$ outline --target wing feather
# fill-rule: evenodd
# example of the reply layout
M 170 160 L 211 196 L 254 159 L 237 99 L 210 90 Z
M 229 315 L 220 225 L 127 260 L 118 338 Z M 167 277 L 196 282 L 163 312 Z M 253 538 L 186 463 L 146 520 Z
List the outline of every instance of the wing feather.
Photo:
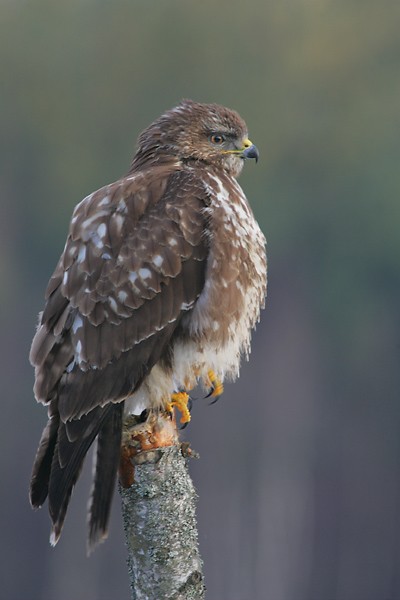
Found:
M 143 175 L 136 184 L 130 179 L 118 182 L 100 190 L 81 203 L 75 211 L 69 237 L 62 258 L 49 284 L 47 302 L 40 327 L 32 347 L 31 360 L 36 365 L 47 361 L 47 367 L 51 365 L 50 354 L 54 351 L 53 364 L 60 355 L 56 341 L 61 343 L 68 338 L 70 356 L 64 356 L 64 371 L 72 361 L 75 361 L 70 373 L 65 373 L 64 381 L 70 379 L 77 368 L 86 374 L 89 369 L 101 369 L 152 335 L 156 344 L 157 333 L 170 323 L 179 319 L 182 307 L 194 302 L 200 293 L 203 284 L 207 245 L 204 238 L 205 217 L 203 209 L 206 205 L 205 193 L 184 172 L 176 172 L 149 182 Z M 62 365 L 58 365 L 57 374 L 61 376 Z M 196 261 L 202 262 L 201 267 L 191 265 Z M 71 311 L 75 311 L 71 324 Z M 70 329 L 65 328 L 69 319 Z M 39 397 L 45 403 L 48 398 Z M 161 191 L 163 196 L 156 199 Z
M 199 181 L 191 181 L 188 173 L 165 167 L 122 180 L 96 192 L 82 201 L 74 212 L 65 249 L 46 290 L 46 305 L 29 355 L 36 368 L 35 396 L 40 402 L 50 403 L 49 422 L 44 432 L 34 465 L 31 488 L 31 504 L 39 507 L 49 495 L 49 509 L 53 524 L 52 543 L 56 543 L 61 532 L 69 500 L 87 450 L 99 435 L 96 473 L 90 511 L 90 545 L 99 541 L 106 533 L 119 447 L 122 412 L 121 401 L 139 387 L 154 365 L 169 353 L 168 344 L 182 317 L 193 305 L 203 289 L 208 248 L 205 234 L 207 195 Z

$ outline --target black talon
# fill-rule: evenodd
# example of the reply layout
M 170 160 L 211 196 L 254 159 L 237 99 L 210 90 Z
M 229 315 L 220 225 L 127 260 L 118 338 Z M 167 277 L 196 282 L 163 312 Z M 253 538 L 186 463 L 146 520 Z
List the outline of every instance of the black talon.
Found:
M 140 423 L 144 423 L 147 419 L 149 415 L 149 409 L 144 409 L 138 417 L 138 422 Z
M 210 398 L 214 393 L 216 388 L 214 387 L 216 386 L 212 385 L 209 392 L 205 397 L 204 395 L 204 399 Z M 219 394 L 216 398 L 218 399 L 220 396 Z M 216 401 L 212 402 L 213 403 Z
M 209 407 L 210 406 L 216 403 L 221 397 L 221 395 L 216 396 L 211 402 L 208 403 Z M 211 395 L 210 393 L 206 398 L 210 397 Z
M 210 403 L 209 401 L 209 405 L 212 405 L 216 403 L 220 398 L 222 394 L 220 394 L 216 396 L 215 397 Z M 203 398 L 205 399 L 210 398 L 213 394 L 215 390 L 215 387 L 213 387 L 209 393 Z

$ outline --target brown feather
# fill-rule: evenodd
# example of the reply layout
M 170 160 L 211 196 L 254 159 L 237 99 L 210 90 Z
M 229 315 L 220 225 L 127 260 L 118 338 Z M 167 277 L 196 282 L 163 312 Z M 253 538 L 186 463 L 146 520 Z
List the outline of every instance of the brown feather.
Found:
M 112 407 L 112 412 L 108 419 L 104 421 L 97 438 L 97 447 L 94 478 L 89 507 L 89 525 L 88 548 L 89 552 L 93 549 L 96 544 L 103 540 L 107 535 L 108 523 L 120 456 L 120 449 L 122 433 L 122 420 L 123 404 L 117 404 Z
M 57 439 L 57 435 L 59 424 L 59 415 L 54 401 L 49 408 L 49 419 L 45 428 L 43 431 L 35 459 L 32 471 L 30 487 L 30 499 L 31 505 L 35 508 L 39 508 L 45 502 L 48 492 L 48 487 L 51 469 L 52 460 Z
M 211 131 L 225 131 L 240 144 L 247 135 L 246 125 L 237 113 L 216 105 L 204 105 L 185 101 L 160 117 L 140 136 L 138 150 L 127 176 L 90 194 L 74 210 L 65 249 L 47 286 L 45 306 L 29 357 L 35 366 L 35 395 L 38 400 L 49 405 L 49 421 L 42 435 L 32 474 L 31 501 L 34 506 L 42 504 L 48 494 L 49 510 L 53 525 L 52 542 L 56 543 L 61 532 L 70 497 L 90 445 L 98 437 L 97 458 L 89 521 L 89 546 L 93 546 L 106 535 L 112 495 L 117 468 L 124 400 L 146 383 L 149 388 L 154 366 L 172 378 L 175 344 L 189 336 L 196 343 L 203 328 L 205 337 L 201 344 L 214 339 L 221 347 L 232 334 L 229 326 L 241 325 L 244 342 L 239 343 L 238 354 L 248 338 L 247 330 L 255 323 L 264 290 L 262 237 L 255 228 L 249 237 L 241 222 L 242 215 L 250 227 L 255 223 L 244 197 L 231 179 L 240 172 L 243 162 L 237 154 L 228 156 L 210 144 Z M 246 290 L 251 290 L 251 315 L 242 315 Z M 234 215 L 237 236 L 233 239 L 226 224 Z M 261 254 L 260 260 L 249 257 L 251 252 Z M 234 257 L 233 241 L 239 246 Z

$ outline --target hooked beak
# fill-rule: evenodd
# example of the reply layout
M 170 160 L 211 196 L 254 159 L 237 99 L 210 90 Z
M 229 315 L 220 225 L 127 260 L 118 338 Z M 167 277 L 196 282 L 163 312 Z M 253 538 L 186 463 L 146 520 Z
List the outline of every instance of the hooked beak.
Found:
M 259 157 L 259 152 L 256 146 L 248 139 L 247 138 L 244 142 L 244 148 L 242 152 L 241 156 L 246 159 L 255 158 L 257 164 Z
M 225 150 L 221 152 L 224 154 L 233 154 L 240 157 L 244 159 L 253 158 L 258 162 L 259 152 L 256 146 L 247 138 L 243 142 L 243 148 L 239 149 L 231 150 Z

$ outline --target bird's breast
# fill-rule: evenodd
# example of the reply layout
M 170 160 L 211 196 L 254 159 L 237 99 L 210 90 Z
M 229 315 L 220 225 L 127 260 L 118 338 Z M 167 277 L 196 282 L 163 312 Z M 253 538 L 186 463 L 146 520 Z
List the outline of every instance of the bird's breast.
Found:
M 206 268 L 205 285 L 193 309 L 184 320 L 190 338 L 196 339 L 199 350 L 206 348 L 226 364 L 221 365 L 221 371 L 237 374 L 241 354 L 249 352 L 251 331 L 258 320 L 266 292 L 266 264 L 265 239 L 257 223 L 241 188 L 234 179 L 226 175 L 220 177 L 209 173 L 206 179 L 211 202 L 207 210 L 209 225 L 209 254 Z

